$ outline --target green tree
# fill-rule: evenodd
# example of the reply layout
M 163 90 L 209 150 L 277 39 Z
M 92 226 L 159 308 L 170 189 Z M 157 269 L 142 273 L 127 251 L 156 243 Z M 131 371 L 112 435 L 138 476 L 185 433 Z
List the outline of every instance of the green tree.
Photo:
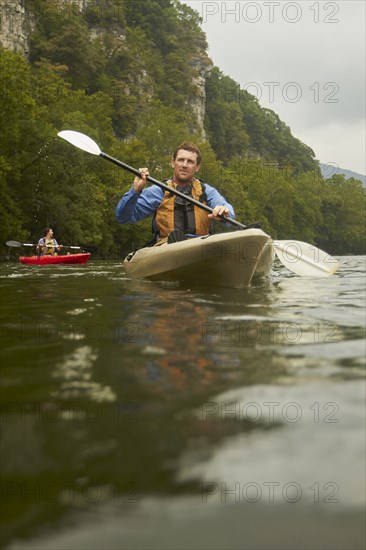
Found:
M 31 36 L 30 61 L 35 62 L 45 58 L 53 65 L 62 65 L 67 68 L 64 78 L 75 87 L 92 93 L 98 89 L 98 74 L 104 69 L 105 59 L 100 40 L 92 37 L 85 19 L 80 16 L 74 5 L 67 5 L 63 8 L 53 3 L 46 3 L 41 11 L 36 30 Z
M 364 253 L 365 249 L 365 229 L 366 225 L 365 212 L 365 190 L 362 186 L 361 182 L 352 178 L 346 181 L 343 175 L 335 175 L 330 178 L 325 180 L 321 195 L 322 201 L 322 212 L 323 218 L 322 222 L 318 228 L 319 246 L 323 247 L 331 253 L 344 254 L 357 254 Z
M 30 73 L 30 68 L 26 61 L 20 56 L 0 48 L 0 72 L 2 76 L 2 83 L 0 95 L 0 152 L 0 177 L 2 202 L 1 206 L 2 214 L 2 219 L 0 235 L 2 242 L 10 238 L 22 238 L 27 234 L 22 228 L 24 214 L 23 210 L 24 202 L 28 192 L 25 171 L 38 155 L 39 143 L 39 137 L 44 135 L 40 120 L 41 110 L 37 105 L 33 97 Z

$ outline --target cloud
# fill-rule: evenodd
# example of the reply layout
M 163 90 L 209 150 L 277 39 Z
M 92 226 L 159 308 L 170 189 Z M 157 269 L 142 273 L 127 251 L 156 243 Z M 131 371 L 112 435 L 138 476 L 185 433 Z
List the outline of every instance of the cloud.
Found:
M 365 126 L 363 121 L 357 121 L 347 125 L 334 122 L 318 125 L 314 128 L 309 128 L 301 131 L 301 140 L 306 143 L 314 142 L 318 145 L 315 150 L 316 157 L 326 164 L 332 164 L 338 167 L 343 168 L 350 169 L 349 166 L 359 166 L 359 160 L 364 154 L 366 148 L 365 137 Z M 361 166 L 355 171 L 361 174 L 365 174 L 365 165 Z
M 365 173 L 365 154 L 361 145 L 365 139 L 365 2 L 354 0 L 308 2 L 268 1 L 245 2 L 239 1 L 181 0 L 203 16 L 202 30 L 206 33 L 209 49 L 209 54 L 215 65 L 245 88 L 252 82 L 253 86 L 247 90 L 257 96 L 262 106 L 273 109 L 292 130 L 293 134 L 312 148 L 321 162 L 327 162 L 322 153 L 344 168 Z M 328 129 L 339 138 L 332 143 L 329 139 Z

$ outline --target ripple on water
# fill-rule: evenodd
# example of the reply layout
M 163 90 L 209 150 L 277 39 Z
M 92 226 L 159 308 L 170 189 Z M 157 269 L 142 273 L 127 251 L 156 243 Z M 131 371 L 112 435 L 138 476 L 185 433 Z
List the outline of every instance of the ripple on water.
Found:
M 57 364 L 53 373 L 53 377 L 61 382 L 59 388 L 53 392 L 53 397 L 65 400 L 85 398 L 97 403 L 108 402 L 114 402 L 116 399 L 116 395 L 112 389 L 108 386 L 104 386 L 92 380 L 92 368 L 98 356 L 95 350 L 89 346 L 81 346 L 75 349 L 73 353 L 69 354 L 61 361 Z
M 193 450 L 183 453 L 179 461 L 178 480 L 184 483 L 198 478 L 201 482 L 224 482 L 228 487 L 243 486 L 249 482 L 256 483 L 263 492 L 271 481 L 279 492 L 288 483 L 293 483 L 301 498 L 309 502 L 314 502 L 314 487 L 317 483 L 324 499 L 332 493 L 335 502 L 341 502 L 343 506 L 364 506 L 365 471 L 364 466 L 365 438 L 359 435 L 364 430 L 365 386 L 355 381 L 339 383 L 301 383 L 293 386 L 259 385 L 234 389 L 210 398 L 194 413 L 199 420 L 208 424 L 216 423 L 249 422 L 260 429 L 244 430 L 240 433 L 226 438 L 219 446 L 212 447 L 204 460 L 199 452 Z

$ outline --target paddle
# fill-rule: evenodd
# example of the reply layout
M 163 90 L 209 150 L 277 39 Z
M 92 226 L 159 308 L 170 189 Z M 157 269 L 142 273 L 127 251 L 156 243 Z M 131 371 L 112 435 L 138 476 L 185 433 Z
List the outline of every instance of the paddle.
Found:
M 141 174 L 139 170 L 126 164 L 119 160 L 101 151 L 99 147 L 92 139 L 85 135 L 75 131 L 70 131 L 66 130 L 58 133 L 58 136 L 64 139 L 75 146 L 87 152 L 101 157 L 132 173 L 133 174 L 141 177 Z M 182 198 L 185 200 L 194 204 L 207 212 L 212 213 L 213 209 L 208 206 L 189 196 L 149 176 L 145 177 L 149 183 L 154 184 L 165 190 Z M 227 221 L 241 229 L 246 229 L 259 226 L 256 223 L 249 226 L 246 226 L 230 218 L 223 217 L 223 220 Z
M 278 257 L 285 267 L 297 274 L 303 276 L 311 276 L 326 277 L 331 275 L 338 269 L 338 262 L 333 258 L 324 252 L 309 244 L 298 241 L 272 241 Z M 140 171 L 101 151 L 99 147 L 90 137 L 78 132 L 70 130 L 58 132 L 58 136 L 75 146 L 84 151 L 94 155 L 99 156 L 136 175 L 141 176 Z M 212 214 L 213 209 L 206 205 L 155 179 L 147 175 L 146 180 L 150 183 L 154 184 L 167 191 L 178 196 L 204 210 Z M 226 222 L 243 230 L 258 227 L 258 223 L 246 226 L 231 218 L 223 218 Z
M 24 246 L 29 247 L 34 247 L 38 246 L 38 245 L 30 243 L 23 243 L 16 241 L 11 240 L 6 242 L 6 245 L 10 247 L 20 247 Z M 80 250 L 87 248 L 85 247 L 75 246 L 61 245 L 60 245 L 62 248 Z

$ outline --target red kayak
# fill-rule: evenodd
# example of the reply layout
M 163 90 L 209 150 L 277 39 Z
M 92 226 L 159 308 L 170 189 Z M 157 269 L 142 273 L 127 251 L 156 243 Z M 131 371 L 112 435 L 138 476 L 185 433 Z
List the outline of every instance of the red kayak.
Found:
M 90 253 L 76 253 L 78 254 L 57 255 L 53 256 L 49 255 L 37 256 L 21 256 L 19 259 L 21 263 L 26 264 L 39 265 L 62 264 L 84 264 L 87 262 L 91 255 Z

